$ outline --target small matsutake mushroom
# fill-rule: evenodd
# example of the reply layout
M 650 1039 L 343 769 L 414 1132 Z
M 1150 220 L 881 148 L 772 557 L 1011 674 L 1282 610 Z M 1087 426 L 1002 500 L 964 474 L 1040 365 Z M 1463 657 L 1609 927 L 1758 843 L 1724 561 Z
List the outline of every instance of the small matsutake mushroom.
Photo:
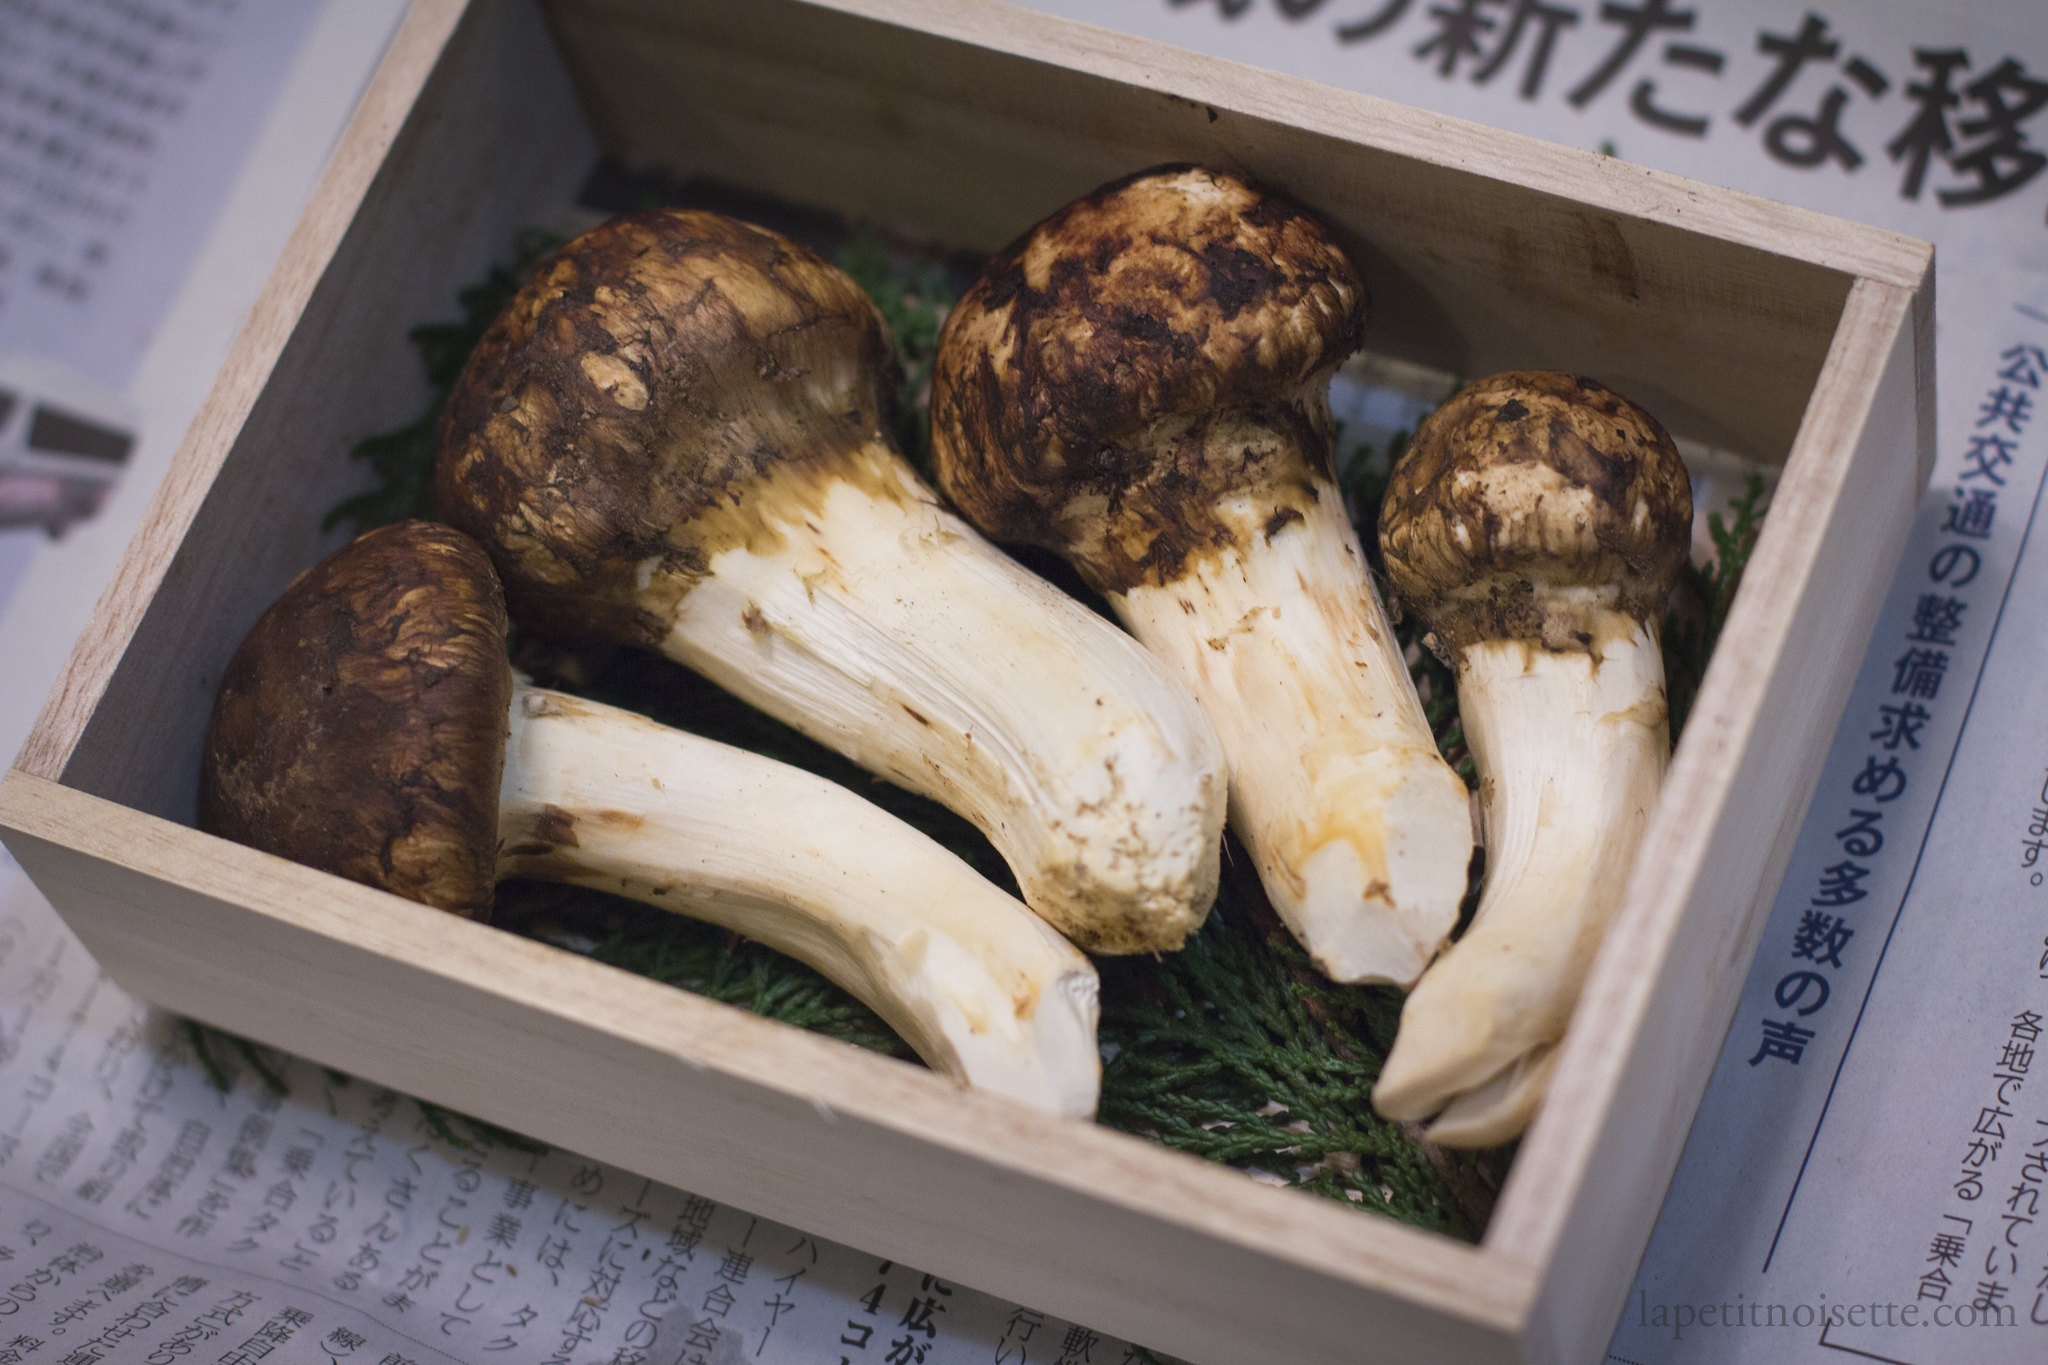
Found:
M 938 503 L 886 436 L 881 397 L 891 352 L 877 308 L 846 275 L 784 237 L 715 214 L 667 209 L 619 218 L 576 239 L 539 271 L 483 339 L 449 401 L 436 474 L 442 514 L 483 543 L 500 571 L 514 618 L 558 638 L 624 642 L 655 648 L 873 771 L 958 810 L 986 833 L 1017 875 L 1024 901 L 1084 948 L 1113 954 L 1174 949 L 1204 920 L 1216 887 L 1226 787 L 1216 737 L 1192 699 L 1126 635 L 1013 562 Z
M 1620 908 L 1638 844 L 1655 802 L 1670 750 L 1659 623 L 1690 543 L 1691 499 L 1686 470 L 1669 436 L 1651 415 L 1593 381 L 1567 374 L 1524 371 L 1474 382 L 1422 422 L 1394 470 L 1381 512 L 1381 541 L 1393 592 L 1429 626 L 1431 645 L 1454 671 L 1463 729 L 1478 771 L 1487 867 L 1481 900 L 1469 929 L 1427 972 L 1406 1001 L 1394 1046 L 1373 1092 L 1377 1108 L 1392 1119 L 1437 1117 L 1431 1140 L 1463 1146 L 1489 1146 L 1517 1135 L 1532 1116 L 1601 937 Z
M 1466 885 L 1473 840 L 1467 790 L 1439 754 L 1333 476 L 1328 379 L 1360 342 L 1365 302 L 1357 273 L 1327 229 L 1311 215 L 1227 173 L 1166 167 L 1109 185 L 1055 213 L 992 262 L 947 320 L 933 372 L 934 443 L 941 488 L 987 533 L 1059 551 L 1192 691 L 1218 729 L 1230 765 L 1231 819 L 1279 913 L 1325 973 L 1341 981 L 1412 983 L 1453 928 Z
M 497 880 L 522 876 L 595 888 L 719 924 L 808 963 L 873 1008 L 939 1073 L 1059 1114 L 1092 1115 L 1098 1094 L 1097 978 L 1088 960 L 1028 910 L 927 836 L 836 784 L 799 769 L 516 678 L 505 657 L 506 609 L 487 557 L 450 528 L 414 521 L 368 533 L 300 576 L 257 622 L 227 667 L 212 716 L 202 781 L 201 826 L 222 836 L 470 918 L 487 918 Z

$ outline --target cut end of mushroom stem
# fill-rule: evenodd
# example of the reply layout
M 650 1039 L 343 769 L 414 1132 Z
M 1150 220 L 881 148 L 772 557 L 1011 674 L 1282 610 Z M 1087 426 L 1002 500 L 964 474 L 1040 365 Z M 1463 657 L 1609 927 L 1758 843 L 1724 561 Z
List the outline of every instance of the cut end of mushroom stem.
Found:
M 1111 599 L 1140 642 L 1171 665 L 1214 721 L 1231 762 L 1231 818 L 1276 909 L 1322 971 L 1337 981 L 1413 984 L 1456 923 L 1472 847 L 1468 790 L 1439 755 L 1387 616 L 1366 573 L 1361 551 L 1335 485 L 1318 479 L 1277 519 L 1265 499 L 1235 498 L 1217 504 L 1216 520 L 1234 531 L 1231 548 L 1194 559 L 1171 583 L 1137 586 Z
M 838 785 L 775 761 L 565 694 L 522 684 L 515 687 L 500 808 L 500 876 L 532 877 L 595 888 L 721 925 L 805 962 L 869 1005 L 939 1073 L 1053 1113 L 1092 1116 L 1099 1093 L 1097 975 L 1087 959 L 1033 914 L 931 839 Z
M 1452 1100 L 1424 1130 L 1425 1139 L 1439 1146 L 1462 1148 L 1490 1148 L 1511 1141 L 1524 1131 L 1544 1098 L 1556 1061 L 1556 1045 L 1549 1045 L 1524 1055 L 1490 1080 Z

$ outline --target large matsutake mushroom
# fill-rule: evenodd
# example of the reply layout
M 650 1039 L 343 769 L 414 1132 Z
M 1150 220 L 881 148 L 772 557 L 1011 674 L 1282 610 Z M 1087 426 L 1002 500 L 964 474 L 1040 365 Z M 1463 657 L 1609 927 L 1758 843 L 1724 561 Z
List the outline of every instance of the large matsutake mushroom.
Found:
M 1455 673 L 1462 726 L 1479 772 L 1487 879 L 1472 925 L 1424 976 L 1405 1003 L 1396 1040 L 1374 1092 L 1375 1105 L 1390 1118 L 1435 1119 L 1432 1140 L 1463 1146 L 1490 1146 L 1518 1134 L 1532 1116 L 1601 937 L 1620 908 L 1636 850 L 1656 799 L 1670 749 L 1659 624 L 1690 543 L 1691 499 L 1686 470 L 1667 432 L 1643 410 L 1593 381 L 1565 373 L 1503 373 L 1470 385 L 1422 422 L 1396 467 L 1381 512 L 1381 540 L 1390 581 L 1401 602 L 1429 624 L 1432 645 Z
M 525 876 L 600 889 L 720 924 L 810 964 L 873 1008 L 939 1073 L 1050 1111 L 1092 1115 L 1099 1090 L 1096 975 L 1088 960 L 1039 919 L 921 832 L 822 777 L 612 708 L 527 684 L 508 667 L 504 601 L 487 557 L 450 528 L 415 522 L 369 532 L 299 577 L 259 620 L 228 665 L 213 711 L 202 783 L 201 826 L 231 839 L 467 917 L 487 917 L 497 880 Z
M 1219 731 L 1230 766 L 1231 818 L 1281 916 L 1328 975 L 1343 981 L 1413 982 L 1455 924 L 1473 846 L 1467 790 L 1439 755 L 1333 476 L 1328 379 L 1361 340 L 1364 292 L 1352 265 L 1325 227 L 1309 214 L 1229 174 L 1168 167 L 1109 185 L 1057 212 L 992 261 L 947 321 L 933 372 L 934 443 L 941 487 L 992 537 L 1047 546 L 1069 558 L 1144 644 L 1190 686 Z
M 1201 922 L 1215 893 L 1226 786 L 1215 734 L 1187 694 L 1127 636 L 1017 565 L 939 504 L 884 435 L 881 381 L 892 361 L 878 310 L 845 274 L 775 233 L 708 213 L 673 210 L 622 217 L 575 240 L 540 271 L 483 339 L 449 402 L 436 478 L 443 515 L 484 543 L 502 575 L 514 617 L 557 636 L 652 646 L 873 771 L 960 811 L 987 834 L 1015 871 L 1025 901 L 1085 949 L 1115 953 L 1175 949 Z

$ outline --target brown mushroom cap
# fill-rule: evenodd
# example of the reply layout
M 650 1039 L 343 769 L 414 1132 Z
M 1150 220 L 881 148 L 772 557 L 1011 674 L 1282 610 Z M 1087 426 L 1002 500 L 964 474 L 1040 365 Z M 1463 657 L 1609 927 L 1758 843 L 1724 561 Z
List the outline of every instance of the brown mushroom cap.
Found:
M 212 712 L 201 783 L 200 827 L 241 843 L 469 917 L 488 918 L 495 878 L 498 806 L 513 678 L 505 656 L 506 612 L 496 578 L 480 547 L 448 527 L 409 521 L 369 532 L 299 576 L 259 619 L 228 664 Z
M 1480 638 L 1540 640 L 1551 649 L 1583 647 L 1587 607 L 1620 610 L 1640 621 L 1657 622 L 1688 553 L 1692 512 L 1688 474 L 1669 435 L 1652 415 L 1591 379 L 1558 372 L 1508 372 L 1471 383 L 1422 422 L 1395 467 L 1381 508 L 1380 537 L 1390 582 L 1402 602 L 1426 620 L 1446 661 Z M 1556 590 L 1611 589 L 1606 595 Z
M 736 503 L 765 476 L 812 461 L 830 460 L 881 434 L 883 381 L 893 358 L 880 313 L 852 280 L 818 256 L 774 232 L 705 211 L 657 210 L 614 219 L 571 242 L 530 280 L 478 345 L 449 401 L 440 438 L 436 487 L 443 516 L 488 547 L 516 616 L 558 637 L 655 643 L 667 628 L 638 601 L 639 567 L 651 560 L 689 580 L 702 573 L 711 554 L 748 534 L 744 527 L 698 523 L 706 512 Z
M 1177 578 L 1187 557 L 1235 536 L 1211 511 L 1219 497 L 1330 474 L 1326 377 L 1361 342 L 1365 293 L 1353 267 L 1326 227 L 1309 213 L 1229 173 L 1166 166 L 1113 183 L 1056 212 L 995 258 L 948 318 L 934 367 L 932 410 L 938 479 L 946 492 L 990 536 L 1045 545 L 1070 556 L 1097 588 L 1112 592 Z M 1122 523 L 1105 536 L 1096 508 Z

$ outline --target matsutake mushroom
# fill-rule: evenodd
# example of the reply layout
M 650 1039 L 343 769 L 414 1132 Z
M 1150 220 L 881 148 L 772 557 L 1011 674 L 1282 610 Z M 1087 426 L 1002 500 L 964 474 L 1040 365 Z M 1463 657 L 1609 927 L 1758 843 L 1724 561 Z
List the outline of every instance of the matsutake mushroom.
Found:
M 1178 683 L 1120 631 L 1014 563 L 941 505 L 888 440 L 881 405 L 890 349 L 877 308 L 844 273 L 780 235 L 713 214 L 668 209 L 619 218 L 575 240 L 538 272 L 483 339 L 449 401 L 436 476 L 442 514 L 483 543 L 501 572 L 514 617 L 557 637 L 620 641 L 656 648 L 873 771 L 956 809 L 984 830 L 1015 871 L 1026 902 L 1083 947 L 1112 954 L 1175 949 L 1202 921 L 1215 894 L 1225 793 L 1221 754 L 1211 727 Z
M 1329 377 L 1362 338 L 1364 291 L 1349 259 L 1318 219 L 1230 174 L 1191 168 L 1164 168 L 1109 185 L 1057 212 L 992 261 L 947 320 L 933 372 L 934 442 L 941 488 L 987 533 L 1059 551 L 1193 692 L 1219 731 L 1230 766 L 1231 818 L 1277 910 L 1323 971 L 1341 981 L 1413 982 L 1455 925 L 1473 847 L 1468 792 L 1438 751 L 1333 476 Z
M 498 584 L 484 552 L 453 529 L 414 521 L 368 533 L 300 576 L 255 624 L 227 668 L 213 709 L 202 782 L 201 825 L 213 833 L 461 915 L 485 919 L 499 878 L 529 877 L 593 887 L 725 926 L 809 964 L 867 1003 L 942 1075 L 1061 1114 L 1092 1115 L 1099 1090 L 1096 975 L 1089 961 L 1038 918 L 930 838 L 836 784 L 790 766 L 515 678 L 505 656 L 506 613 Z
M 1692 508 L 1687 472 L 1669 436 L 1651 415 L 1591 380 L 1556 372 L 1500 374 L 1470 385 L 1421 423 L 1394 471 L 1381 511 L 1381 544 L 1394 593 L 1429 625 L 1431 645 L 1454 671 L 1463 729 L 1477 768 L 1488 867 L 1474 921 L 1411 992 L 1373 1099 L 1383 1115 L 1414 1121 L 1436 1115 L 1431 1140 L 1463 1146 L 1493 1145 L 1519 1134 L 1534 1112 L 1600 939 L 1617 912 L 1668 761 L 1669 735 L 1659 634 L 1664 608 L 1688 552 Z

